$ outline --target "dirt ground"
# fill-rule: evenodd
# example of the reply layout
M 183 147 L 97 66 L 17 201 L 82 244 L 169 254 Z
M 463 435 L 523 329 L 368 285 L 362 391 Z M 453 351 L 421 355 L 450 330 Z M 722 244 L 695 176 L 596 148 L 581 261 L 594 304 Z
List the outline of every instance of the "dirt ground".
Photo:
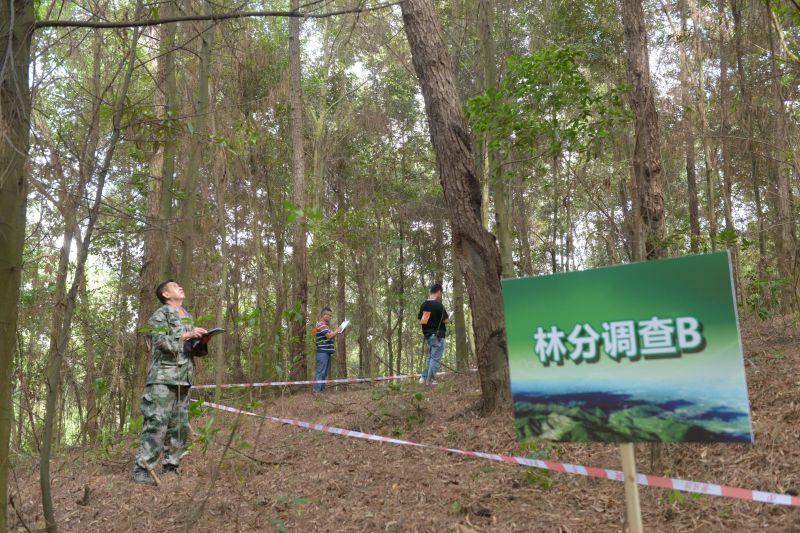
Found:
M 617 482 L 553 473 L 428 450 L 346 438 L 236 415 L 206 412 L 192 421 L 196 439 L 180 476 L 162 480 L 160 488 L 138 485 L 130 480 L 135 439 L 126 436 L 108 450 L 72 450 L 59 456 L 52 469 L 57 518 L 63 531 L 542 531 L 624 531 L 624 488 Z M 663 445 L 660 471 L 651 470 L 649 446 L 637 445 L 638 471 L 796 495 L 800 489 L 800 334 L 795 323 L 757 323 L 744 327 L 747 374 L 756 440 L 754 445 Z M 518 454 L 510 413 L 481 418 L 472 410 L 480 394 L 475 376 L 457 376 L 432 389 L 416 384 L 341 387 L 317 398 L 304 389 L 298 394 L 255 398 L 247 391 L 229 391 L 223 404 L 249 407 L 258 412 L 468 450 Z M 800 510 L 708 496 L 686 496 L 663 489 L 642 487 L 640 493 L 646 531 L 800 531 Z M 14 503 L 8 513 L 13 532 L 43 528 L 35 458 L 18 458 L 9 484 Z M 611 445 L 569 445 L 548 446 L 538 451 L 540 457 L 572 463 L 619 469 L 618 449 Z M 217 431 L 204 429 L 215 413 Z M 213 398 L 211 391 L 196 396 Z

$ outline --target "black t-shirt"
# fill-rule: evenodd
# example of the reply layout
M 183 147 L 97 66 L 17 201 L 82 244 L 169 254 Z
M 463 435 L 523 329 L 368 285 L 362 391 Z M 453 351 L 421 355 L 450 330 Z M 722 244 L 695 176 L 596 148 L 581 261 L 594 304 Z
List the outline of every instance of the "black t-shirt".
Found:
M 418 315 L 422 329 L 423 334 L 427 337 L 432 334 L 437 334 L 438 337 L 445 337 L 446 333 L 446 325 L 444 321 L 450 317 L 442 303 L 436 300 L 426 300 L 421 306 Z

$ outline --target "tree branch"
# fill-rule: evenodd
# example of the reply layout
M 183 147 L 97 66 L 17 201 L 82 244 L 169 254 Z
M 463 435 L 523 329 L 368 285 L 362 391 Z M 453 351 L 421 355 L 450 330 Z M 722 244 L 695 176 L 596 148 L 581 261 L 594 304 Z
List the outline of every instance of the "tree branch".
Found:
M 188 15 L 156 19 L 110 22 L 91 20 L 82 21 L 78 20 L 48 20 L 36 21 L 33 25 L 33 29 L 61 27 L 105 29 L 143 27 L 147 27 L 179 22 L 196 21 L 213 21 L 217 22 L 227 20 L 243 18 L 291 17 L 319 19 L 348 14 L 353 14 L 380 10 L 400 4 L 406 0 L 398 0 L 369 7 L 346 9 L 321 13 L 315 13 L 295 11 L 240 11 L 202 15 Z

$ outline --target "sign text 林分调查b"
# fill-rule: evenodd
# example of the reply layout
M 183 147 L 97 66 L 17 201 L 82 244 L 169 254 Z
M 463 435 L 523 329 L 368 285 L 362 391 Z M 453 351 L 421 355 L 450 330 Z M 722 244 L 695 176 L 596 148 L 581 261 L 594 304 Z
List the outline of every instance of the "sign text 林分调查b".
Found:
M 700 322 L 694 317 L 661 318 L 655 316 L 645 320 L 625 320 L 604 322 L 597 329 L 588 323 L 576 323 L 569 333 L 554 326 L 547 328 L 538 326 L 534 335 L 534 351 L 542 365 L 548 366 L 552 362 L 562 365 L 566 358 L 576 363 L 586 362 L 591 364 L 600 360 L 601 345 L 606 355 L 617 362 L 625 358 L 635 361 L 642 357 L 647 358 L 678 357 L 683 353 L 699 352 L 704 348 L 705 343 Z

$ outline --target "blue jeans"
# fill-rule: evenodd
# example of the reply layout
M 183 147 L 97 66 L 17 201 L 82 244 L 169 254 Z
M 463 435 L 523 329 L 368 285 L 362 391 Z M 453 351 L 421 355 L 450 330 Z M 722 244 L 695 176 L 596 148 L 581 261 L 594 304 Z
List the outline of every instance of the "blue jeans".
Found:
M 330 363 L 330 357 L 334 354 L 330 352 L 317 351 L 316 354 L 315 380 L 326 380 L 328 375 L 328 371 Z M 312 385 L 315 392 L 323 392 L 325 388 L 325 384 L 320 383 Z
M 445 338 L 438 338 L 436 334 L 431 334 L 427 339 L 429 355 L 426 369 L 422 372 L 422 378 L 427 382 L 432 381 L 438 371 L 443 353 L 445 348 Z

